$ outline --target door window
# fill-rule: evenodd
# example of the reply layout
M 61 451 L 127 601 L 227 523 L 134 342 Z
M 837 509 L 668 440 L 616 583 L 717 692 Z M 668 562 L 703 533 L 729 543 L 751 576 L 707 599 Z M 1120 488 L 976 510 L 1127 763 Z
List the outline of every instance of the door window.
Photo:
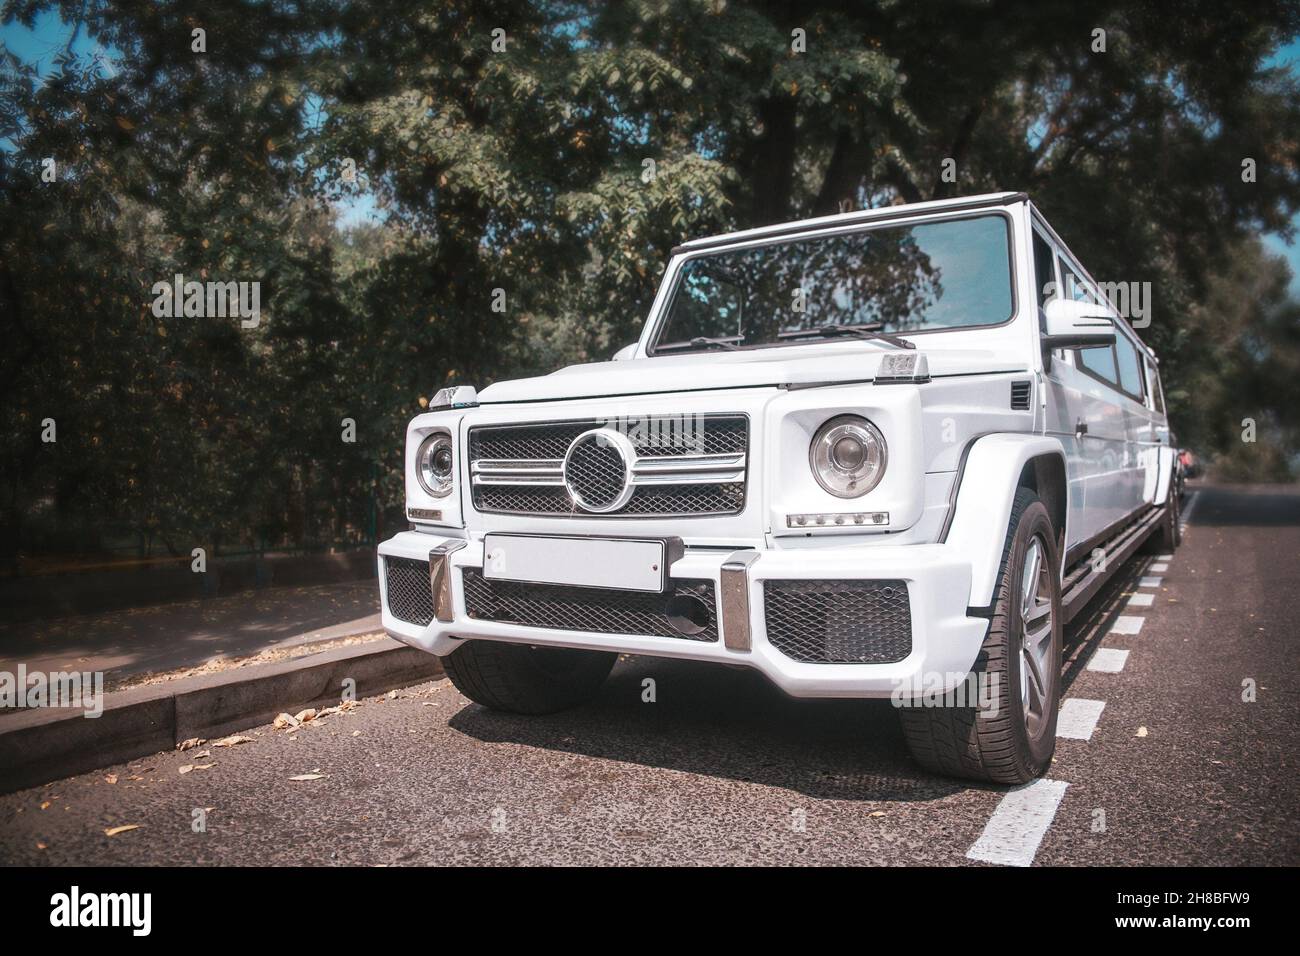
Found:
M 1143 391 L 1140 367 L 1140 361 L 1136 348 L 1127 336 L 1117 331 L 1115 346 L 1118 368 L 1118 381 L 1120 389 L 1139 402 L 1143 401 Z
M 1081 367 L 1095 377 L 1114 387 L 1118 385 L 1118 378 L 1113 347 L 1109 345 L 1079 349 L 1077 355 Z
M 1037 299 L 1040 308 L 1044 307 L 1051 299 L 1058 297 L 1054 267 L 1054 257 L 1051 247 L 1035 229 L 1033 235 L 1033 252 L 1037 286 Z
M 1082 278 L 1063 259 L 1060 260 L 1061 280 L 1063 286 L 1062 293 L 1065 297 L 1072 298 L 1077 301 L 1097 302 Z

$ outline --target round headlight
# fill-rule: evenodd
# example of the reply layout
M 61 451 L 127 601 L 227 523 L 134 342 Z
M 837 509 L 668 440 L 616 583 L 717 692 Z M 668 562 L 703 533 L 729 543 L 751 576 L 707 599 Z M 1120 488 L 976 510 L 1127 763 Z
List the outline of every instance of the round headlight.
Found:
M 810 465 L 816 480 L 828 493 L 843 498 L 860 497 L 873 489 L 883 477 L 887 462 L 887 449 L 883 435 L 871 422 L 857 416 L 843 415 L 832 419 L 823 424 L 814 437 L 810 449 Z
M 435 497 L 444 497 L 450 493 L 453 479 L 454 459 L 451 435 L 445 432 L 434 432 L 424 439 L 417 452 L 416 472 L 420 483 L 426 492 Z

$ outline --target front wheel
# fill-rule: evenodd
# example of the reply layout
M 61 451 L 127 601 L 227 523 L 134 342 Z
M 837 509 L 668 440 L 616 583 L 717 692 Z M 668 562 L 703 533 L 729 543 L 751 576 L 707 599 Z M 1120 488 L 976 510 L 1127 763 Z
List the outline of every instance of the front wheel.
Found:
M 1062 623 L 1058 557 L 1053 526 L 1045 506 L 1031 490 L 1021 488 L 1015 496 L 989 628 L 966 687 L 929 706 L 907 705 L 900 712 L 905 739 L 914 758 L 927 769 L 948 775 L 1005 784 L 1024 784 L 1044 773 L 1054 752 L 1061 687 Z
M 445 672 L 457 689 L 472 701 L 494 710 L 530 715 L 549 714 L 585 703 L 596 695 L 617 659 L 616 653 L 553 647 L 545 647 L 471 639 L 441 661 Z

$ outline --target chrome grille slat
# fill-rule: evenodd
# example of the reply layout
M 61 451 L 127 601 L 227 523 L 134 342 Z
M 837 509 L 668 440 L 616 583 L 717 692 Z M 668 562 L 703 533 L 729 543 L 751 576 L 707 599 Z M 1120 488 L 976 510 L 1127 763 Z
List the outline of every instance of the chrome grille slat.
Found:
M 572 442 L 607 423 L 589 419 L 544 423 L 485 425 L 470 428 L 468 443 L 473 504 L 479 512 L 541 515 L 598 514 L 607 517 L 701 516 L 735 514 L 744 509 L 748 444 L 748 420 L 743 414 L 702 415 L 697 428 L 695 418 L 651 417 L 630 425 L 625 434 L 636 454 L 627 478 L 631 492 L 620 506 L 614 479 L 623 480 L 623 466 L 611 452 L 609 461 L 597 460 L 592 448 L 584 448 L 583 460 L 570 464 L 570 478 L 593 510 L 577 508 L 566 484 L 565 463 Z

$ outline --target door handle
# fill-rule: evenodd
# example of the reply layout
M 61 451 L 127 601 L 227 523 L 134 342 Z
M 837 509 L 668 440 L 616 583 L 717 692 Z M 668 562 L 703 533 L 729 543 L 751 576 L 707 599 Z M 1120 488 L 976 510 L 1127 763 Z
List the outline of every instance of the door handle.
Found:
M 1080 437 L 1088 433 L 1088 426 L 1086 422 L 1081 419 L 1076 421 L 1076 437 Z

